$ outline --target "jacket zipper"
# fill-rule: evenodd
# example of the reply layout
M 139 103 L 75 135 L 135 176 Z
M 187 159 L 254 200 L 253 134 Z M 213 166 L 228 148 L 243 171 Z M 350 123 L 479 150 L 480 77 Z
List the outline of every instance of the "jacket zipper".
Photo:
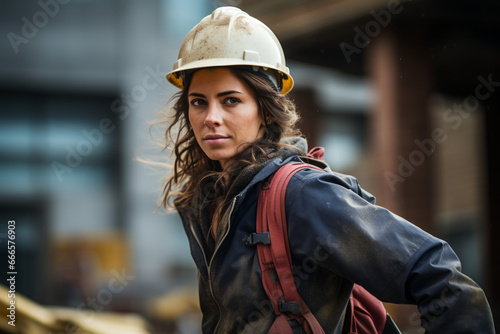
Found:
M 216 326 L 213 333 L 217 333 L 217 329 L 219 325 L 222 313 L 222 309 L 215 295 L 212 284 L 211 270 L 211 266 L 217 251 L 229 232 L 230 226 L 230 217 L 234 209 L 237 198 L 237 195 L 232 201 L 227 217 L 228 217 L 228 222 L 226 230 L 223 236 L 219 240 L 212 256 L 209 263 L 207 263 L 207 259 L 206 255 L 197 235 L 193 229 L 192 224 L 191 225 L 191 230 L 203 254 L 207 268 L 208 282 L 211 294 L 218 308 L 219 312 L 219 318 L 217 322 Z

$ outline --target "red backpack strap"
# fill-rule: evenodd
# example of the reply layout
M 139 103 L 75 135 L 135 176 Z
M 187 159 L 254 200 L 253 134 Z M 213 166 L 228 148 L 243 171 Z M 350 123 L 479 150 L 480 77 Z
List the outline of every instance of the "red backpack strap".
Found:
M 308 152 L 306 155 L 306 157 L 313 158 L 321 161 L 325 161 L 324 158 L 324 152 L 325 152 L 323 147 L 315 147 L 308 151 Z
M 292 163 L 282 167 L 276 172 L 267 186 L 261 187 L 258 200 L 257 223 L 256 229 L 258 235 L 269 234 L 270 244 L 262 243 L 257 244 L 258 257 L 262 272 L 262 281 L 267 294 L 272 302 L 276 317 L 275 322 L 268 333 L 275 334 L 284 334 L 293 333 L 288 321 L 295 320 L 300 324 L 307 334 L 314 334 L 325 333 L 299 294 L 294 281 L 288 236 L 285 207 L 285 194 L 288 183 L 294 174 L 303 169 L 308 168 L 321 169 L 312 165 L 301 163 Z
M 274 175 L 269 184 L 262 186 L 259 194 L 257 214 L 256 234 L 250 236 L 250 244 L 257 244 L 259 262 L 262 272 L 262 281 L 267 294 L 272 303 L 276 317 L 275 322 L 268 333 L 275 334 L 293 334 L 288 320 L 295 320 L 299 323 L 307 334 L 325 333 L 299 294 L 294 281 L 287 227 L 285 205 L 285 197 L 287 185 L 294 174 L 303 169 L 310 168 L 322 170 L 322 168 L 306 163 L 291 163 L 280 168 Z M 383 303 L 359 285 L 354 284 L 347 315 L 345 320 L 349 326 L 349 333 L 358 334 L 379 334 L 385 332 L 387 314 Z M 391 320 L 389 324 L 389 333 L 401 333 Z M 319 151 L 319 156 L 323 152 Z

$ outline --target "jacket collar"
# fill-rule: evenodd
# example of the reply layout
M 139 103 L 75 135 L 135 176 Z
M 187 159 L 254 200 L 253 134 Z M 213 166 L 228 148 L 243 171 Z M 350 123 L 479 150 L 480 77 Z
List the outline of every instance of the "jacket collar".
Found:
M 300 137 L 289 137 L 283 139 L 281 143 L 292 147 L 283 146 L 280 150 L 271 155 L 269 160 L 259 165 L 247 167 L 240 172 L 239 176 L 235 179 L 226 199 L 230 201 L 237 195 L 247 191 L 248 188 L 265 179 L 275 172 L 282 164 L 293 156 L 305 156 L 307 151 L 307 143 L 305 139 Z

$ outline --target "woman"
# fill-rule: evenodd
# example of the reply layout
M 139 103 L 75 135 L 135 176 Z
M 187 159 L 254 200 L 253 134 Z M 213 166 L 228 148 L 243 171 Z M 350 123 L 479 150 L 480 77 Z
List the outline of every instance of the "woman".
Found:
M 245 245 L 243 238 L 256 230 L 256 211 L 259 185 L 283 165 L 300 159 L 307 151 L 307 144 L 296 128 L 297 117 L 294 105 L 285 95 L 293 86 L 280 44 L 272 32 L 262 23 L 236 8 L 221 7 L 193 28 L 184 41 L 173 71 L 167 74 L 167 79 L 182 90 L 177 96 L 172 123 L 167 132 L 167 139 L 174 141 L 174 174 L 166 181 L 163 200 L 165 206 L 173 204 L 180 214 L 188 237 L 193 258 L 199 270 L 199 294 L 203 315 L 202 328 L 204 333 L 266 333 L 274 322 L 274 311 L 263 287 L 256 249 Z M 460 272 L 460 263 L 447 243 L 433 237 L 401 218 L 371 203 L 371 197 L 359 187 L 352 177 L 310 169 L 295 174 L 287 188 L 286 207 L 290 246 L 298 291 L 326 333 L 342 333 L 346 308 L 354 281 L 385 302 L 417 304 L 422 315 L 422 326 L 430 333 L 494 333 L 491 312 L 483 292 L 473 281 Z M 306 265 L 312 260 L 315 265 L 313 270 Z

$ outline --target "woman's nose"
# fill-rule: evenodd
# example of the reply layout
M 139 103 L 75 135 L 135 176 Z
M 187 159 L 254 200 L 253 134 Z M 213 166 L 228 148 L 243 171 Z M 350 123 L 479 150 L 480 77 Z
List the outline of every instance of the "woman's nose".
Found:
M 222 113 L 219 106 L 215 104 L 211 104 L 213 105 L 209 105 L 205 119 L 205 125 L 209 126 L 210 127 L 218 126 L 222 125 Z

